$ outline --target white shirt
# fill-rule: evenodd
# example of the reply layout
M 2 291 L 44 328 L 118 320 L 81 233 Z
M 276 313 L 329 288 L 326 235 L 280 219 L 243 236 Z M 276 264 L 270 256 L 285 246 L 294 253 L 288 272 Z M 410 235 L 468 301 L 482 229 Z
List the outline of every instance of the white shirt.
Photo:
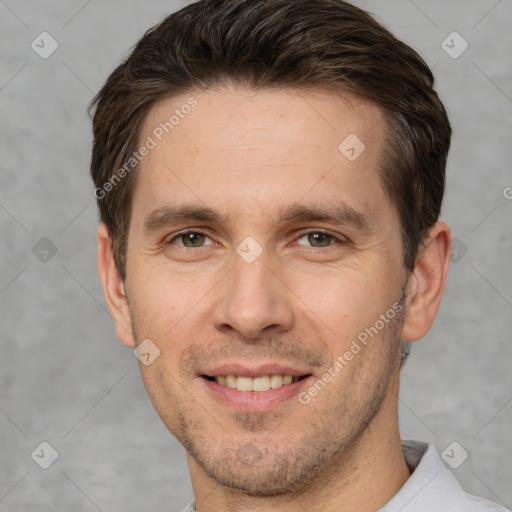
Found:
M 377 512 L 510 512 L 510 511 L 488 500 L 474 496 L 465 492 L 451 472 L 442 462 L 434 445 L 412 440 L 402 440 L 402 446 L 405 458 L 411 470 L 412 474 L 397 494 Z M 194 501 L 191 501 L 182 512 L 196 512 Z

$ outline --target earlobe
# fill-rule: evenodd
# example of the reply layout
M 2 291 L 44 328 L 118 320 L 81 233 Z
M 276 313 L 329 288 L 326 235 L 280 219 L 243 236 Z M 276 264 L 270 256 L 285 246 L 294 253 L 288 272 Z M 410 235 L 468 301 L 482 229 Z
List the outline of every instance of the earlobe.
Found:
M 451 239 L 449 226 L 444 222 L 438 221 L 431 229 L 427 238 L 420 248 L 415 266 L 409 280 L 407 294 L 407 307 L 404 325 L 402 332 L 402 339 L 409 341 L 415 341 L 423 337 L 431 328 L 438 310 L 444 290 L 448 273 L 451 254 Z
M 129 347 L 135 347 L 135 343 L 131 325 L 130 311 L 129 311 L 124 283 L 115 264 L 112 249 L 112 243 L 108 229 L 103 223 L 98 227 L 97 236 L 98 249 L 97 262 L 97 267 L 109 311 L 115 322 L 116 333 L 121 342 Z

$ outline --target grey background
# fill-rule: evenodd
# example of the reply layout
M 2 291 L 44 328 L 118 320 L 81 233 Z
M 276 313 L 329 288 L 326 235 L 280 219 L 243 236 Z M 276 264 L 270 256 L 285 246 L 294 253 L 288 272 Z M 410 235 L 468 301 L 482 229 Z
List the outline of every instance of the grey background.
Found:
M 165 429 L 146 397 L 132 352 L 117 342 L 95 269 L 96 209 L 88 173 L 91 133 L 85 106 L 109 74 L 145 30 L 184 3 L 167 1 L 1 0 L 0 7 L 1 58 L 0 101 L 1 109 L 0 264 L 0 511 L 161 511 L 180 510 L 192 495 L 184 450 Z M 454 473 L 468 491 L 512 506 L 512 342 L 511 329 L 512 307 L 512 202 L 503 194 L 512 184 L 512 65 L 512 0 L 389 0 L 385 2 L 359 0 L 357 4 L 376 14 L 394 33 L 417 49 L 434 69 L 438 89 L 447 106 L 454 129 L 443 218 L 449 222 L 460 243 L 436 324 L 426 338 L 415 344 L 403 374 L 399 417 L 403 436 L 433 442 L 440 451 L 456 440 L 470 456 Z M 41 441 L 48 441 L 59 454 L 57 461 L 44 471 L 30 456 Z M 60 46 L 48 59 L 42 59 L 30 46 L 42 31 L 48 31 Z M 440 45 L 452 31 L 458 31 L 470 46 L 458 59 L 451 58 Z M 47 236 L 58 251 L 53 255 L 47 241 L 39 242 Z

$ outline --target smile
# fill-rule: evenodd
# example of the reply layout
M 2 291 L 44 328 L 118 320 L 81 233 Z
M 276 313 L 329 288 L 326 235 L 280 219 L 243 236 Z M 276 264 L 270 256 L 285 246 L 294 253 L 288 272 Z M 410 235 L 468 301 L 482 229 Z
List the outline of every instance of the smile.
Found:
M 218 374 L 214 376 L 200 375 L 200 381 L 204 383 L 210 395 L 217 403 L 242 412 L 268 412 L 275 409 L 280 405 L 299 394 L 313 378 L 313 374 L 296 375 L 274 373 L 265 375 L 257 374 L 249 375 Z
M 273 389 L 277 389 L 283 386 L 289 385 L 306 377 L 306 375 L 301 377 L 289 375 L 266 375 L 255 377 L 227 375 L 221 375 L 214 377 L 205 376 L 208 380 L 215 381 L 217 384 L 241 391 L 245 391 L 264 392 Z

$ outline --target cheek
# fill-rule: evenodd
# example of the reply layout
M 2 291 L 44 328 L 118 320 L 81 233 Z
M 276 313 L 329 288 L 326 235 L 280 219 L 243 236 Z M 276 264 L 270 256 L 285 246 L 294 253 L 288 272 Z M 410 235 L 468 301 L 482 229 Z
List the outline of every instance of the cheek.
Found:
M 199 297 L 204 294 L 200 292 L 198 283 L 194 283 L 194 278 L 190 276 L 181 276 L 177 274 L 172 274 L 167 270 L 157 268 L 153 270 L 149 265 L 145 267 L 141 264 L 140 268 L 149 268 L 150 272 L 144 274 L 138 273 L 132 273 L 132 280 L 133 286 L 130 287 L 131 309 L 140 330 L 140 336 L 153 337 L 160 339 L 171 333 L 174 328 L 197 303 Z
M 293 283 L 290 287 L 298 298 L 307 317 L 316 318 L 339 340 L 346 340 L 355 336 L 364 328 L 375 323 L 379 316 L 392 306 L 393 302 L 399 298 L 394 296 L 394 284 L 383 280 L 382 276 L 389 275 L 389 271 L 373 268 L 369 265 L 365 267 L 348 267 L 331 269 L 327 272 L 313 275 L 297 274 L 289 277 Z
M 206 276 L 197 277 L 172 273 L 167 268 L 145 274 L 132 274 L 134 286 L 130 288 L 130 309 L 137 333 L 139 343 L 147 338 L 155 344 L 159 352 L 158 358 L 149 366 L 141 365 L 141 372 L 147 388 L 155 389 L 159 388 L 164 389 L 176 390 L 177 381 L 184 381 L 180 374 L 179 365 L 184 350 L 197 340 L 201 333 L 202 322 L 198 327 L 198 318 L 204 319 L 208 305 L 207 301 L 201 300 L 211 286 Z

